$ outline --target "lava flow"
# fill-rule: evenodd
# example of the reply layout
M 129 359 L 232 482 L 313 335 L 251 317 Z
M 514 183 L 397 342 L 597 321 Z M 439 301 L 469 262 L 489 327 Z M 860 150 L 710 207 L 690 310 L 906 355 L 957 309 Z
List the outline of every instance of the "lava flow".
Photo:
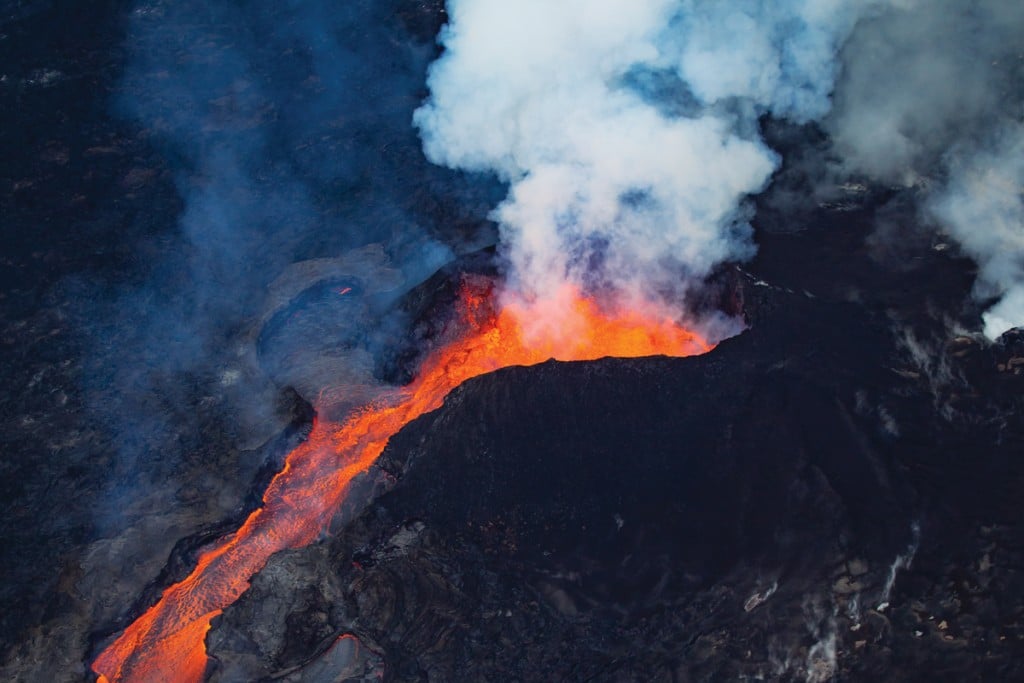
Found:
M 558 299 L 566 305 L 557 328 L 530 325 L 531 309 L 526 305 L 509 304 L 495 312 L 489 287 L 465 287 L 462 292 L 458 330 L 453 340 L 433 351 L 423 362 L 413 383 L 356 412 L 341 424 L 316 423 L 307 441 L 293 450 L 263 496 L 263 503 L 236 532 L 221 539 L 201 554 L 193 571 L 184 580 L 167 588 L 157 603 L 147 610 L 98 656 L 92 666 L 100 681 L 190 682 L 203 680 L 207 662 L 204 641 L 212 620 L 246 591 L 250 579 L 276 551 L 308 545 L 324 530 L 345 497 L 353 479 L 370 468 L 395 433 L 416 417 L 439 408 L 449 392 L 470 378 L 508 366 L 534 364 L 548 360 L 591 360 L 607 356 L 634 357 L 653 355 L 687 356 L 707 352 L 712 346 L 671 319 L 629 311 L 607 312 L 571 289 Z

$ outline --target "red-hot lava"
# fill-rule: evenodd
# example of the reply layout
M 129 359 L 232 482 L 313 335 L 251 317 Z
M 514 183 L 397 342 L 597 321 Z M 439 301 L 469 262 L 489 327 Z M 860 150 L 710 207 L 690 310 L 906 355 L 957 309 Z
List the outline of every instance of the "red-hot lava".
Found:
M 388 398 L 356 412 L 342 424 L 316 423 L 307 441 L 293 450 L 263 496 L 263 506 L 255 511 L 236 532 L 221 539 L 201 554 L 194 570 L 184 580 L 167 588 L 158 602 L 139 617 L 91 664 L 101 682 L 134 681 L 150 683 L 202 681 L 207 662 L 204 640 L 212 619 L 247 590 L 250 578 L 263 567 L 272 553 L 309 544 L 323 531 L 345 497 L 353 478 L 369 469 L 392 436 L 413 419 L 440 407 L 446 395 L 466 380 L 507 366 L 535 364 L 547 360 L 591 360 L 607 356 L 634 357 L 653 355 L 687 356 L 707 352 L 711 347 L 706 341 L 669 319 L 630 311 L 607 312 L 571 289 L 558 299 L 566 305 L 556 330 L 549 326 L 523 327 L 531 313 L 528 306 L 510 304 L 495 313 L 489 287 L 463 287 L 459 330 L 454 339 L 429 355 L 422 364 L 417 379 Z

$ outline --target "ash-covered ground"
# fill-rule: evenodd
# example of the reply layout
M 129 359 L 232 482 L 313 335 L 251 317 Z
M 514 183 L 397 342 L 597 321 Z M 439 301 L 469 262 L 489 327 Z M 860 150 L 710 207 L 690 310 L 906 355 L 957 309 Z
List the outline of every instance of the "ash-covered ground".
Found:
M 994 344 L 977 335 L 981 309 L 971 295 L 975 271 L 954 246 L 921 229 L 905 189 L 850 185 L 824 206 L 761 198 L 754 220 L 759 253 L 752 262 L 719 268 L 702 304 L 741 313 L 749 328 L 703 357 L 618 360 L 512 368 L 470 381 L 394 438 L 366 484 L 380 495 L 364 509 L 346 510 L 321 542 L 275 556 L 242 598 L 216 621 L 207 639 L 212 680 L 636 680 L 1024 680 L 1024 411 L 1024 339 L 1012 332 Z M 302 180 L 311 196 L 268 258 L 258 254 L 272 224 L 233 244 L 244 256 L 203 286 L 194 278 L 219 252 L 181 227 L 193 190 L 178 178 L 185 161 L 156 123 L 121 113 L 114 101 L 150 82 L 131 74 L 129 29 L 142 6 L 118 1 L 71 9 L 59 3 L 3 4 L 2 257 L 0 392 L 0 643 L 6 680 L 86 681 L 96 652 L 189 568 L 200 546 L 238 526 L 289 448 L 305 435 L 318 399 L 341 411 L 382 382 L 405 382 L 448 307 L 459 270 L 492 270 L 494 181 L 456 174 L 428 164 L 407 121 L 418 102 L 442 12 L 430 3 L 402 3 L 381 25 L 402 50 L 403 91 L 382 95 L 379 74 L 348 83 L 351 100 L 327 101 L 316 81 L 299 80 L 294 101 L 258 111 L 249 130 L 265 131 L 274 162 L 247 168 L 248 220 L 264 211 L 267 188 Z M 191 25 L 215 49 L 259 38 L 228 32 L 233 17 L 196 15 Z M 814 131 L 764 122 L 775 149 L 804 146 Z M 268 42 L 258 49 L 266 64 L 289 64 L 295 45 Z M 350 168 L 322 164 L 323 149 L 343 157 L 354 148 L 366 159 Z M 295 118 L 311 104 L 352 107 L 342 116 Z M 389 246 L 395 220 L 419 226 L 399 247 Z M 210 142 L 242 152 L 253 142 L 214 136 Z M 352 22 L 374 15 L 371 3 L 353 3 Z M 908 238 L 895 242 L 880 232 L 898 223 Z M 265 85 L 293 83 L 289 72 Z M 414 266 L 409 253 L 432 253 Z

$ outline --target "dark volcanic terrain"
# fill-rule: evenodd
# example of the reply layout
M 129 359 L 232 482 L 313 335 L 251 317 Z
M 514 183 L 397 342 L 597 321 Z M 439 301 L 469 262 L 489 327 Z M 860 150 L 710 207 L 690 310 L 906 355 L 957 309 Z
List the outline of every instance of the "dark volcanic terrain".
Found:
M 1021 555 L 1018 515 L 1021 487 L 1019 390 L 1010 346 L 984 349 L 966 339 L 935 351 L 951 377 L 943 387 L 893 341 L 887 313 L 743 282 L 753 328 L 705 356 L 687 359 L 611 360 L 509 369 L 471 381 L 452 394 L 443 409 L 412 424 L 393 440 L 380 464 L 380 477 L 392 487 L 352 523 L 318 545 L 275 557 L 243 598 L 216 623 L 208 642 L 216 663 L 212 680 L 318 680 L 304 675 L 342 634 L 355 634 L 362 645 L 346 672 L 394 680 L 739 680 L 1015 680 L 1024 675 L 1020 601 Z

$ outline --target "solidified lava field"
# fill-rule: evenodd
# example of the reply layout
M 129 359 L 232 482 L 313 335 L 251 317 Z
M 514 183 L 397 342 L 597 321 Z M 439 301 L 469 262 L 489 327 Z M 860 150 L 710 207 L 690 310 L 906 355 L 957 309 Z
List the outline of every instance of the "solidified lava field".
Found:
M 193 667 L 207 681 L 413 681 L 1024 680 L 1024 335 L 1016 328 L 993 340 L 980 332 L 996 297 L 980 287 L 986 260 L 928 222 L 919 204 L 931 186 L 856 175 L 823 190 L 806 169 L 829 153 L 830 122 L 797 122 L 757 109 L 750 125 L 779 159 L 770 182 L 741 200 L 758 252 L 721 260 L 686 287 L 686 316 L 705 325 L 692 338 L 665 320 L 643 325 L 672 332 L 667 343 L 583 354 L 587 361 L 555 362 L 547 350 L 459 376 L 440 406 L 418 411 L 362 465 L 335 509 L 238 578 L 239 594 L 202 625 L 202 648 L 165 667 L 167 681 Z M 267 488 L 323 424 L 342 424 L 367 406 L 388 410 L 463 333 L 466 283 L 499 283 L 510 273 L 509 231 L 492 211 L 506 196 L 509 180 L 480 169 L 454 170 L 428 161 L 412 115 L 428 95 L 428 67 L 443 51 L 435 38 L 452 13 L 452 3 L 356 0 L 348 6 L 184 2 L 4 3 L 0 9 L 0 203 L 5 238 L 0 259 L 0 673 L 14 681 L 95 681 L 102 652 L 262 506 Z M 692 117 L 698 92 L 677 92 L 654 71 L 624 74 L 668 116 Z M 604 274 L 615 240 L 590 239 L 579 261 Z M 706 110 L 732 121 L 748 114 L 731 100 Z M 1000 98 L 1016 103 L 1021 69 L 1015 63 Z M 630 211 L 652 199 L 640 192 L 620 198 Z M 616 283 L 596 276 L 581 283 L 605 293 Z

